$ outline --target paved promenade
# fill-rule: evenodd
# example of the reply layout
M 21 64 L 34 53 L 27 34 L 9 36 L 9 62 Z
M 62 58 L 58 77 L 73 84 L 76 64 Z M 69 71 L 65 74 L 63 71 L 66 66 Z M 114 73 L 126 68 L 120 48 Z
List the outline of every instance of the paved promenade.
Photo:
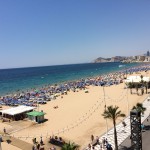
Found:
M 143 130 L 142 135 L 142 149 L 145 150 L 150 150 L 150 141 L 149 143 L 150 135 L 150 115 L 148 118 L 148 122 L 146 119 L 143 123 L 145 126 L 145 130 Z M 131 141 L 129 137 L 124 141 L 123 140 L 123 144 L 122 142 L 120 146 L 119 145 L 119 150 L 132 150 L 131 147 Z
M 124 119 L 124 120 L 126 124 L 126 127 L 124 128 L 122 123 L 120 123 L 116 126 L 117 132 L 118 141 L 118 145 L 120 145 L 129 137 L 131 133 L 130 126 L 130 116 L 129 116 Z M 150 97 L 149 97 L 143 102 L 143 106 L 147 109 L 146 110 L 144 114 L 141 118 L 141 120 L 142 124 L 147 117 L 148 119 L 150 112 Z M 108 143 L 111 144 L 113 149 L 114 149 L 114 130 L 113 128 L 107 132 L 109 133 L 107 134 L 105 134 L 100 137 L 100 142 L 103 138 L 103 137 L 107 138 Z M 99 145 L 97 145 L 93 148 L 96 150 L 101 150 Z M 128 142 L 127 142 L 128 144 L 130 143 Z M 149 142 L 148 144 L 150 145 Z M 144 150 L 146 150 L 145 148 Z
M 10 144 L 10 145 L 14 145 L 13 146 L 17 147 L 22 150 L 32 150 L 32 144 L 26 142 L 21 140 L 14 137 L 11 137 L 3 136 L 3 141 Z M 4 148 L 3 150 L 5 150 Z M 9 142 L 6 142 L 7 141 Z

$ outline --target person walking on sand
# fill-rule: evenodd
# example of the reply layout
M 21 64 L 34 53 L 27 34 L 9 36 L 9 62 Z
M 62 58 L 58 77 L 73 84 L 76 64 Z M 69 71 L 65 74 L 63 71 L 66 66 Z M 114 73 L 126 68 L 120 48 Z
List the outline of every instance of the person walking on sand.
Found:
M 4 126 L 3 132 L 4 130 L 4 134 L 6 134 L 6 130 Z
M 94 135 L 91 135 L 91 140 L 93 143 L 94 139 Z

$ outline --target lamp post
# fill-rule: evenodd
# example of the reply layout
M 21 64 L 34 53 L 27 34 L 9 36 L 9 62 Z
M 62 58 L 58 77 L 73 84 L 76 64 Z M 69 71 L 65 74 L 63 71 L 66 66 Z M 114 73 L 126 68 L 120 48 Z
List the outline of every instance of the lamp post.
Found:
M 126 69 L 126 80 L 127 78 L 127 67 Z
M 39 101 L 38 103 L 38 113 L 39 111 Z
M 106 121 L 106 136 L 108 136 L 108 125 L 107 118 L 105 119 Z M 104 86 L 103 84 L 103 89 L 104 97 L 105 109 L 106 111 L 106 106 L 105 93 Z
M 128 87 L 127 90 L 127 116 L 129 112 L 129 106 L 128 93 Z

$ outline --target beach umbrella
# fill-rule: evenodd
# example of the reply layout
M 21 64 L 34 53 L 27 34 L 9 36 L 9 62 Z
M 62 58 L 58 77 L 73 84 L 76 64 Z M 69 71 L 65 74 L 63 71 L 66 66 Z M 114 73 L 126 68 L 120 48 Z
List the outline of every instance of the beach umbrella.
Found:
M 41 92 L 37 89 L 33 91 L 37 92 L 35 93 L 37 93 Z

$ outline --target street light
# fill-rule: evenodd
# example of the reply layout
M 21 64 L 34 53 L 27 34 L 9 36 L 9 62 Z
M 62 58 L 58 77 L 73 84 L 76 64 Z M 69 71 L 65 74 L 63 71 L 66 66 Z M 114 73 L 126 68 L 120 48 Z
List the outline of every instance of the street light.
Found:
M 39 101 L 37 101 L 37 105 L 36 106 L 38 107 L 36 108 L 39 113 Z
M 106 122 L 106 136 L 108 136 L 108 127 L 107 118 L 105 118 Z M 106 112 L 106 106 L 105 93 L 104 86 L 103 84 L 103 89 L 104 97 L 105 109 Z
M 129 112 L 129 106 L 128 93 L 128 87 L 127 90 L 127 116 Z
M 126 80 L 127 78 L 127 66 L 126 68 Z

